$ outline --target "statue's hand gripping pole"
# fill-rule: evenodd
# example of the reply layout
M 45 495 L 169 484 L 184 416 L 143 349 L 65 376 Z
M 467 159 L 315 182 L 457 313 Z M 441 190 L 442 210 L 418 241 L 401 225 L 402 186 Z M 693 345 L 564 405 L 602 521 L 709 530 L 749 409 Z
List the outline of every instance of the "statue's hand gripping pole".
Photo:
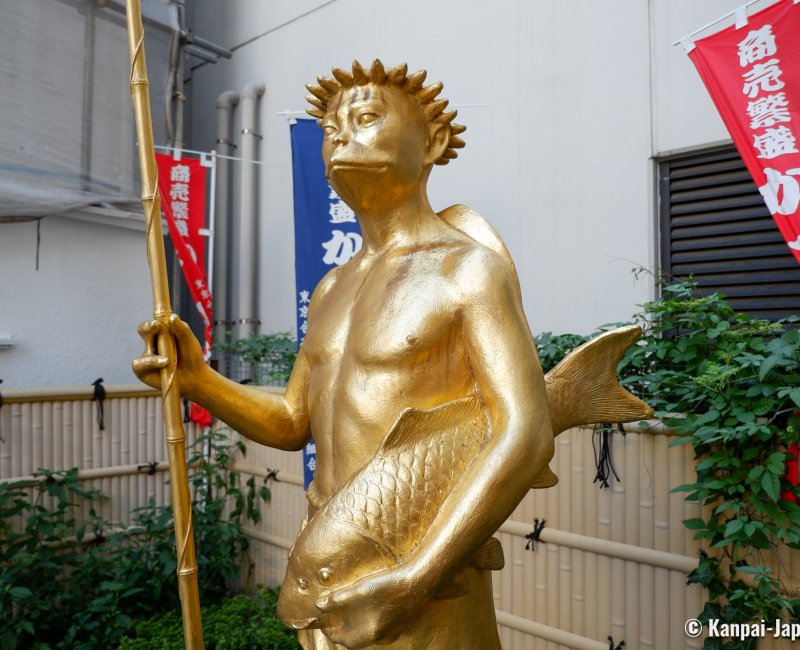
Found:
M 168 359 L 168 363 L 160 372 L 163 401 L 163 416 L 169 463 L 177 553 L 177 572 L 186 650 L 202 650 L 203 646 L 196 561 L 191 519 L 191 503 L 187 475 L 185 444 L 186 436 L 182 425 L 180 394 L 176 372 L 177 357 L 175 340 L 166 327 L 158 342 L 158 353 Z M 130 90 L 136 125 L 142 184 L 142 199 L 146 223 L 146 245 L 152 285 L 154 318 L 166 325 L 171 315 L 161 217 L 161 207 L 155 158 L 144 44 L 140 0 L 126 0 L 128 36 L 131 63 L 130 78 Z

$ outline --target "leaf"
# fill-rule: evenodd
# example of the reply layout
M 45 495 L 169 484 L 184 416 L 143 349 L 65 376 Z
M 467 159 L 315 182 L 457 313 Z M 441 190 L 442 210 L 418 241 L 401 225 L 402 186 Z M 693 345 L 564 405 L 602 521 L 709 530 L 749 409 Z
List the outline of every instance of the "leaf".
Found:
M 698 530 L 702 529 L 706 527 L 706 523 L 703 519 L 699 518 L 693 518 L 691 519 L 687 519 L 682 521 L 683 525 L 690 530 Z
M 25 587 L 15 586 L 17 587 L 12 587 L 9 591 L 10 595 L 15 598 L 29 598 L 33 596 L 33 592 L 29 589 Z
M 775 365 L 783 359 L 783 355 L 777 354 L 773 354 L 765 359 L 761 364 L 759 368 L 759 381 L 763 382 L 767 374 L 772 370 Z
M 743 519 L 734 519 L 727 522 L 725 529 L 725 533 L 724 533 L 726 537 L 731 537 L 741 530 L 745 525 Z
M 770 472 L 765 472 L 762 478 L 761 485 L 764 492 L 776 503 L 780 497 L 780 481 L 777 475 Z

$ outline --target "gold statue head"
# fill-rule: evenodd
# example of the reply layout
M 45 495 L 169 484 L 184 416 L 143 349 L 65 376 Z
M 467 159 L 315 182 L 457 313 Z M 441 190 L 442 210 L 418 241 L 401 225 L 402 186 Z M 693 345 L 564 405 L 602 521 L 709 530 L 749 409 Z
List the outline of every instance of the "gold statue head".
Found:
M 332 101 L 341 96 L 342 92 L 358 86 L 366 86 L 372 84 L 376 86 L 389 86 L 400 90 L 412 97 L 420 106 L 428 122 L 449 125 L 449 135 L 448 146 L 440 157 L 433 162 L 439 165 L 445 165 L 458 156 L 456 149 L 463 148 L 465 143 L 458 135 L 466 130 L 465 126 L 453 123 L 457 110 L 446 111 L 449 100 L 443 98 L 436 100 L 444 85 L 440 81 L 428 86 L 423 86 L 427 74 L 427 70 L 420 70 L 408 76 L 408 64 L 402 63 L 387 71 L 380 59 L 375 59 L 368 71 L 357 61 L 352 62 L 352 73 L 337 67 L 332 68 L 333 79 L 321 75 L 317 77 L 318 84 L 307 84 L 306 87 L 311 94 L 305 98 L 314 106 L 306 111 L 321 123 L 331 108 Z
M 466 127 L 452 123 L 457 111 L 445 111 L 449 100 L 436 98 L 443 88 L 441 83 L 423 87 L 426 72 L 422 70 L 408 76 L 406 63 L 386 71 L 380 60 L 375 60 L 367 71 L 356 60 L 352 65 L 352 73 L 335 67 L 332 78 L 318 77 L 318 85 L 310 84 L 306 87 L 313 94 L 307 97 L 313 107 L 307 111 L 317 119 L 324 132 L 322 152 L 327 179 L 342 199 L 361 216 L 384 213 L 416 197 L 424 196 L 426 182 L 433 164 L 445 164 L 457 156 L 456 149 L 465 146 L 459 135 Z

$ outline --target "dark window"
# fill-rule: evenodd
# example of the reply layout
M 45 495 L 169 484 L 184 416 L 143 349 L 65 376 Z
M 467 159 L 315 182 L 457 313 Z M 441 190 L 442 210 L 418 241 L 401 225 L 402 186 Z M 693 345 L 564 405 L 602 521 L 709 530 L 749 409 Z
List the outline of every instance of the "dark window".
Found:
M 719 292 L 727 295 L 734 309 L 773 320 L 800 313 L 800 266 L 787 246 L 738 153 L 733 147 L 711 152 L 663 159 L 659 164 L 661 269 L 668 277 L 683 278 L 692 276 L 703 292 Z

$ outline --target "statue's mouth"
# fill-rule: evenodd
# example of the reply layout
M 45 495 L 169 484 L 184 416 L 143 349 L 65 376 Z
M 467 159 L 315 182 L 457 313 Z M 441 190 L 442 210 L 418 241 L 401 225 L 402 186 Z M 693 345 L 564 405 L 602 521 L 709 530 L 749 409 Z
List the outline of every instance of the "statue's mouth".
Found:
M 292 619 L 283 621 L 286 625 L 292 629 L 297 630 L 305 629 L 313 627 L 319 622 L 319 617 L 311 617 L 313 618 L 299 619 Z M 315 626 L 319 628 L 319 625 Z
M 383 170 L 388 168 L 388 163 L 382 163 L 360 162 L 352 161 L 332 161 L 330 165 L 331 170 L 365 169 L 374 170 Z

